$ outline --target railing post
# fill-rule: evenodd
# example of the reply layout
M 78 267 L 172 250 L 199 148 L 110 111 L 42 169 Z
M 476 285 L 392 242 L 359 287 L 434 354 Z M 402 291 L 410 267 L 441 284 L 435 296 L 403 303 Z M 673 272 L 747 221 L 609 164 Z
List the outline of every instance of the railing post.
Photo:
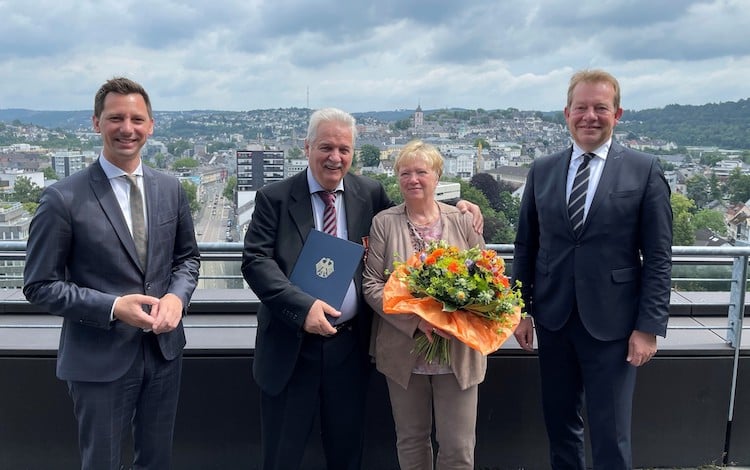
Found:
M 723 464 L 728 466 L 736 390 L 743 322 L 745 309 L 745 297 L 747 282 L 748 255 L 741 255 L 734 258 L 733 262 L 729 309 L 728 310 L 728 325 L 727 340 L 734 349 L 734 353 L 727 423 L 723 456 Z
M 747 276 L 748 256 L 743 255 L 734 257 L 732 271 L 732 275 L 730 293 L 730 299 L 728 311 L 728 323 L 727 340 L 733 348 L 739 348 L 741 339 L 741 335 L 745 306 L 745 299 L 747 280 Z

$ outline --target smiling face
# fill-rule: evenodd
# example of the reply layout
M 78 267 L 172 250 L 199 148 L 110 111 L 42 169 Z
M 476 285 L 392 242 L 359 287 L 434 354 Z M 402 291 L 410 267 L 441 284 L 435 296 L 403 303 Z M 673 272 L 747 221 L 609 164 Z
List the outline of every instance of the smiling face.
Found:
M 147 105 L 142 95 L 137 93 L 127 94 L 120 94 L 111 92 L 106 95 L 103 108 L 99 116 L 93 116 L 93 124 L 95 131 L 101 134 L 103 145 L 102 153 L 107 160 L 130 174 L 136 168 L 140 161 L 140 152 L 148 137 L 153 134 L 154 121 L 149 116 Z
M 327 122 L 321 122 L 312 141 L 305 141 L 305 153 L 308 159 L 308 164 L 315 179 L 325 190 L 334 191 L 351 166 L 354 152 L 351 127 L 335 121 Z
M 570 102 L 564 111 L 565 118 L 572 137 L 581 149 L 588 152 L 594 151 L 611 137 L 614 128 L 622 114 L 622 109 L 615 106 L 615 89 L 611 84 L 603 81 L 590 82 L 584 81 L 577 84 L 572 92 Z
M 437 173 L 431 166 L 427 160 L 416 155 L 407 159 L 399 166 L 398 171 L 399 184 L 401 193 L 407 203 L 426 202 L 433 200 L 436 188 L 439 178 Z

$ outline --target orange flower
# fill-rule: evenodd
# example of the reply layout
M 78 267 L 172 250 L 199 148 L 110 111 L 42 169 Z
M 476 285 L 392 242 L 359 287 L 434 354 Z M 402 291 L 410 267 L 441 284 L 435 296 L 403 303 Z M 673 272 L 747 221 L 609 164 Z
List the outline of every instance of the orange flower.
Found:
M 455 261 L 451 261 L 448 265 L 447 268 L 449 271 L 455 274 L 459 273 L 460 269 L 460 267 L 459 263 Z

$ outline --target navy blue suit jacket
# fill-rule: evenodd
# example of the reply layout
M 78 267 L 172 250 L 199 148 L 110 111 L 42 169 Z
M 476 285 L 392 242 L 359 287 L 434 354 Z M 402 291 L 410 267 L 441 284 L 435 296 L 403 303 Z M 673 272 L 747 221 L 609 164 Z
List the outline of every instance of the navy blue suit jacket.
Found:
M 29 301 L 64 319 L 61 333 L 56 373 L 62 380 L 108 382 L 119 378 L 129 369 L 141 347 L 142 330 L 119 321 L 109 321 L 115 297 L 128 294 L 143 294 L 160 297 L 168 293 L 177 294 L 186 310 L 197 283 L 200 262 L 188 200 L 181 185 L 177 179 L 144 166 L 144 188 L 148 219 L 148 261 L 146 271 L 141 268 L 132 237 L 108 178 L 98 162 L 45 189 L 30 228 L 24 277 L 24 293 Z M 169 361 L 180 355 L 186 341 L 181 321 L 174 331 L 157 336 L 163 356 Z
M 244 241 L 242 270 L 244 277 L 262 303 L 257 315 L 258 322 L 253 369 L 254 379 L 267 394 L 276 395 L 283 390 L 291 376 L 299 354 L 304 334 L 303 325 L 310 308 L 316 299 L 291 283 L 288 279 L 308 234 L 315 227 L 306 170 L 284 180 L 261 188 L 256 194 L 254 214 Z M 368 236 L 373 215 L 392 205 L 381 184 L 370 178 L 348 174 L 344 178 L 344 196 L 349 240 L 361 244 L 363 237 Z M 361 308 L 356 318 L 363 354 L 367 353 L 372 312 L 361 297 L 362 263 L 360 263 L 354 278 Z
M 593 201 L 579 237 L 574 234 L 567 212 L 566 181 L 572 147 L 564 151 L 537 159 L 532 163 L 523 196 L 515 246 L 513 278 L 521 281 L 527 312 L 547 330 L 558 330 L 567 322 L 576 302 L 582 323 L 591 335 L 600 340 L 624 339 L 634 330 L 665 336 L 667 326 L 671 276 L 672 219 L 669 187 L 655 157 L 629 149 L 613 141 Z

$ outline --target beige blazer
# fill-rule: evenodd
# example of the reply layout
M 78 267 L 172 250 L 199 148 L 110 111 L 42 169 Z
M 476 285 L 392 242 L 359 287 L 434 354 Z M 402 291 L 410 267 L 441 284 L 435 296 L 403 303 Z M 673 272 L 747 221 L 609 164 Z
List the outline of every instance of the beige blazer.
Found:
M 396 315 L 383 313 L 382 304 L 383 287 L 388 278 L 386 271 L 393 271 L 393 260 L 403 261 L 414 253 L 408 229 L 404 203 L 378 213 L 373 219 L 369 239 L 369 246 L 363 281 L 363 291 L 366 301 L 375 311 L 369 352 L 375 359 L 377 370 L 406 389 L 417 358 L 411 351 L 414 346 L 414 338 L 420 318 L 413 314 Z M 443 225 L 442 239 L 462 249 L 485 245 L 483 238 L 475 232 L 471 224 L 472 215 L 462 213 L 454 207 L 438 202 Z M 451 347 L 451 367 L 461 388 L 465 389 L 482 382 L 486 371 L 486 357 L 455 339 Z

